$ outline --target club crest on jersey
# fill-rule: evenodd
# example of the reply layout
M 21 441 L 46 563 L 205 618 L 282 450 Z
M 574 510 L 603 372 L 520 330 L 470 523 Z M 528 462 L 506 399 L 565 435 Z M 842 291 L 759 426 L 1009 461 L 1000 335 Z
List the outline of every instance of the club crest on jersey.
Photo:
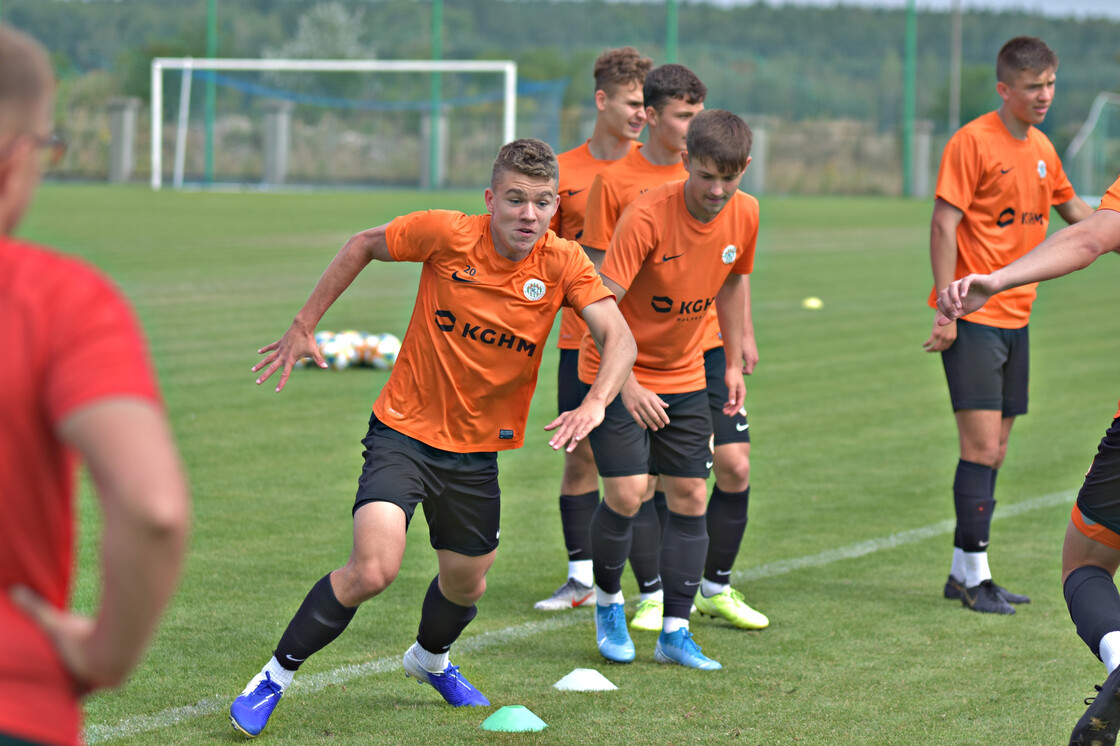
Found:
M 737 251 L 735 245 L 729 245 L 724 248 L 721 255 L 721 259 L 723 263 L 729 265 L 735 262 L 737 255 Z
M 523 287 L 523 293 L 526 298 L 531 301 L 537 301 L 544 297 L 546 291 L 546 287 L 544 283 L 537 279 L 531 279 L 526 282 Z
M 1045 178 L 1047 172 L 1046 165 L 1045 161 L 1040 159 L 1037 164 L 1037 170 L 1040 178 Z

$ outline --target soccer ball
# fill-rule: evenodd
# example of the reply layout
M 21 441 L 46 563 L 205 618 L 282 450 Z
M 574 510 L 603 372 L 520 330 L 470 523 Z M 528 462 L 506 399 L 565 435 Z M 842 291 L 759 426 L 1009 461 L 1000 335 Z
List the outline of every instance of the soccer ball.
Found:
M 328 366 L 334 370 L 343 370 L 358 362 L 358 353 L 350 343 L 350 339 L 346 337 L 336 336 L 320 346 L 320 351 Z
M 374 368 L 385 370 L 391 369 L 395 364 L 398 355 L 400 350 L 401 342 L 395 335 L 388 333 L 384 333 L 376 336 L 376 348 L 371 357 L 371 363 Z

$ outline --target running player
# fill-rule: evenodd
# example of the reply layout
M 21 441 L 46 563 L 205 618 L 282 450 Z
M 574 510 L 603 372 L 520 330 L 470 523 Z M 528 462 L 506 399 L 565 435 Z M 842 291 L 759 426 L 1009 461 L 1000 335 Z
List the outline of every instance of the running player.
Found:
M 1115 744 L 1120 726 L 1120 597 L 1113 579 L 1120 564 L 1120 414 L 1118 410 L 1100 445 L 1080 491 L 1065 534 L 1062 556 L 1062 580 L 1067 606 L 1078 633 L 1092 652 L 1105 664 L 1107 679 L 1071 733 L 1070 745 Z M 1059 231 L 1023 257 L 989 275 L 973 274 L 950 284 L 937 298 L 943 325 L 980 309 L 995 295 L 1017 287 L 1069 274 L 1085 267 L 1107 252 L 1120 252 L 1120 178 L 1107 191 L 1098 210 L 1085 221 Z
M 261 349 L 259 384 L 278 371 L 280 392 L 296 362 L 306 356 L 325 366 L 314 340 L 315 326 L 329 307 L 372 260 L 423 262 L 414 312 L 390 378 L 374 403 L 353 510 L 353 549 L 347 563 L 316 582 L 282 635 L 272 657 L 230 706 L 231 725 L 248 736 L 259 735 L 300 665 L 342 633 L 361 603 L 381 593 L 397 575 L 404 553 L 406 530 L 417 505 L 422 504 L 439 567 L 423 603 L 417 639 L 402 657 L 406 674 L 434 687 L 452 706 L 486 706 L 490 702 L 448 661 L 449 649 L 473 617 L 498 545 L 500 503 L 496 452 L 520 447 L 543 348 L 560 305 L 577 307 L 603 351 L 604 366 L 577 409 L 562 413 L 545 428 L 556 431 L 550 442 L 553 448 L 574 448 L 602 419 L 605 406 L 616 395 L 634 360 L 634 342 L 611 296 L 578 244 L 558 238 L 546 228 L 556 208 L 557 162 L 550 148 L 540 140 L 518 140 L 500 149 L 485 196 L 488 215 L 471 216 L 444 210 L 419 211 L 355 235 L 340 249 L 282 339 Z
M 638 147 L 637 139 L 646 123 L 642 84 L 653 63 L 631 47 L 606 50 L 597 59 L 594 66 L 596 123 L 590 139 L 578 147 L 558 155 L 560 203 L 550 225 L 559 237 L 577 241 L 582 239 L 587 198 L 592 181 L 603 168 Z M 590 519 L 599 502 L 598 477 L 590 447 L 584 439 L 570 452 L 565 452 L 559 506 L 568 561 L 568 580 L 549 597 L 534 604 L 538 610 L 561 610 L 594 603 L 590 542 L 588 531 Z M 560 355 L 557 375 L 558 411 L 568 411 L 578 406 L 582 392 L 577 372 L 579 344 L 588 327 L 571 308 L 563 308 L 558 344 Z
M 1013 261 L 1045 238 L 1052 205 L 1068 223 L 1075 223 L 1093 212 L 1074 192 L 1051 143 L 1039 129 L 1053 101 L 1058 57 L 1040 38 L 1016 36 L 1002 47 L 996 62 L 997 90 L 1003 105 L 962 127 L 947 143 L 942 158 L 931 225 L 930 252 L 935 287 L 928 302 L 935 307 L 938 292 L 966 274 L 990 272 Z M 1028 320 L 1036 293 L 1034 284 L 1001 294 L 983 310 L 943 326 L 938 312 L 924 350 L 941 353 L 959 436 L 960 451 L 953 488 L 956 523 L 953 558 L 943 594 L 978 612 L 1014 614 L 1013 604 L 1030 602 L 1027 596 L 1013 593 L 993 583 L 987 555 L 997 473 L 1005 458 L 1009 434 L 1017 416 L 1027 413 L 1029 362 Z
M 615 232 L 601 269 L 604 281 L 620 300 L 620 307 L 638 342 L 638 359 L 619 396 L 609 406 L 603 422 L 589 437 L 606 493 L 591 524 L 596 591 L 596 632 L 600 653 L 609 661 L 630 662 L 636 655 L 626 627 L 620 579 L 630 548 L 633 518 L 649 492 L 649 474 L 659 474 L 664 482 L 669 514 L 660 551 L 660 574 L 665 584 L 663 626 L 654 651 L 656 661 L 709 670 L 722 666 L 704 655 L 689 633 L 690 608 L 701 579 L 708 542 L 705 520 L 712 426 L 701 345 L 707 311 L 715 303 L 730 362 L 723 373 L 729 396 L 721 411 L 728 416 L 741 409 L 745 391 L 741 369 L 746 275 L 752 270 L 758 225 L 758 203 L 737 188 L 749 161 L 751 133 L 741 118 L 719 109 L 697 114 L 689 127 L 683 164 L 690 176 L 649 190 L 628 206 Z M 600 362 L 591 338 L 585 337 L 580 353 L 580 378 L 588 385 L 594 380 Z

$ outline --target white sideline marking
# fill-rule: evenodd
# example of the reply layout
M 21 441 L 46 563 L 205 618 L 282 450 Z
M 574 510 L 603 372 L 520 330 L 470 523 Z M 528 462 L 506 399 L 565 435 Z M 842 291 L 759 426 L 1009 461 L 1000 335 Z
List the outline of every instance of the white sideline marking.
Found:
M 742 582 L 762 579 L 812 567 L 819 567 L 947 534 L 954 530 L 954 521 L 947 520 L 926 526 L 829 550 L 813 555 L 770 563 L 733 573 L 734 580 Z M 168 709 L 155 714 L 127 718 L 113 725 L 89 725 L 85 731 L 87 744 L 100 743 L 152 731 L 197 718 L 210 716 L 227 711 L 232 696 L 226 694 L 209 697 L 194 704 Z M 565 614 L 536 622 L 531 622 L 475 635 L 456 642 L 455 649 L 466 653 L 578 624 L 588 624 L 585 615 Z M 357 665 L 345 666 L 329 671 L 303 676 L 292 684 L 288 697 L 318 692 L 327 687 L 370 675 L 400 670 L 400 656 L 392 656 Z M 992 520 L 1007 518 L 1065 503 L 1071 505 L 1077 490 L 1068 490 L 1001 507 Z

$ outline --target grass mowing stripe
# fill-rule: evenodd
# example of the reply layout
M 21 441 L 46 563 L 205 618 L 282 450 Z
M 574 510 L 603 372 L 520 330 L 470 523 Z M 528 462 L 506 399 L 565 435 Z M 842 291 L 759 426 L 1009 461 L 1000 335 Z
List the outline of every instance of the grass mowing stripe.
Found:
M 819 567 L 951 533 L 955 524 L 952 519 L 933 524 L 795 559 L 770 563 L 734 573 L 734 580 L 742 582 L 764 579 L 811 567 Z M 152 715 L 132 717 L 113 725 L 94 725 L 86 728 L 85 737 L 89 744 L 100 743 L 148 732 L 192 719 L 214 715 L 227 709 L 231 700 L 229 695 L 218 695 L 201 700 L 193 705 L 171 708 Z M 456 650 L 472 652 L 581 623 L 588 623 L 584 615 L 565 614 L 537 622 L 530 622 L 471 636 L 456 643 Z M 400 666 L 400 656 L 394 656 L 309 675 L 294 682 L 288 697 L 317 692 L 327 687 L 370 675 L 397 671 Z M 1069 502 L 1076 496 L 1076 490 L 1066 490 L 1003 507 L 992 520 L 1007 518 Z

